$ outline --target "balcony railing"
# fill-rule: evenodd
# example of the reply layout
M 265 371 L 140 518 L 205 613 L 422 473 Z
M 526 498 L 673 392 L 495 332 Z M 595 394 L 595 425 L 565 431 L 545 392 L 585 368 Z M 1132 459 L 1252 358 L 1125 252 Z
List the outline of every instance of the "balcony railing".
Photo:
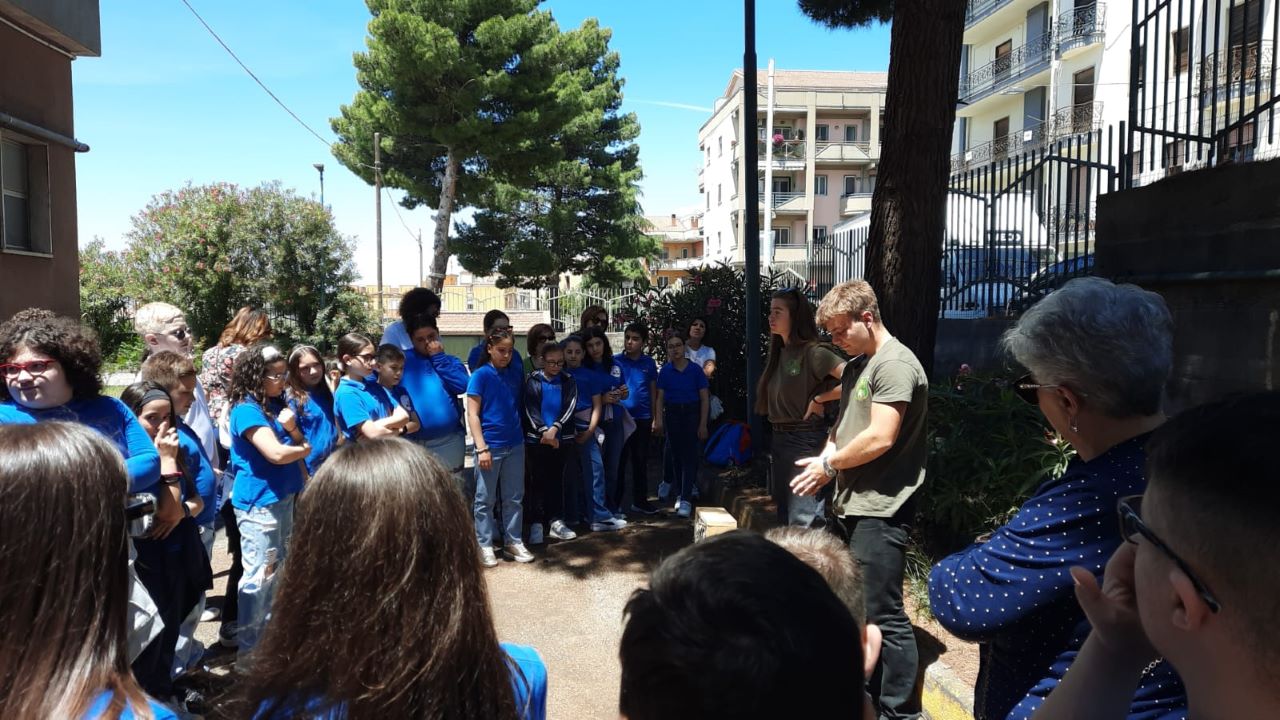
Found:
M 1057 51 L 1059 55 L 1071 50 L 1104 41 L 1105 31 L 1105 6 L 1101 2 L 1091 5 L 1076 7 L 1061 14 L 1056 21 Z
M 1274 47 L 1270 40 L 1235 46 L 1217 51 L 1203 58 L 1198 65 L 1198 81 L 1203 83 L 1205 99 L 1225 89 L 1227 93 L 1239 92 L 1240 85 L 1244 85 L 1246 94 L 1255 93 L 1254 81 L 1262 81 L 1263 85 L 1258 88 L 1262 97 L 1270 97 L 1270 80 L 1275 66 Z
M 758 150 L 760 162 L 764 162 L 769 152 L 769 145 L 772 145 L 773 160 L 777 162 L 791 160 L 805 160 L 805 141 L 799 140 L 786 140 L 780 143 L 767 143 L 763 141 L 758 141 Z
M 972 147 L 952 157 L 951 172 L 958 172 L 989 162 L 999 162 L 1009 155 L 1040 148 L 1047 143 L 1100 129 L 1102 118 L 1102 101 L 1096 101 L 1062 108 L 1054 113 L 1048 122 L 1041 123 L 1001 138 Z
M 797 200 L 802 200 L 806 194 L 800 192 L 774 192 L 772 195 L 772 208 L 778 209 L 787 204 Z
M 841 215 L 845 217 L 871 211 L 873 194 L 872 192 L 860 192 L 841 195 Z
M 966 28 L 989 16 L 1002 7 L 1008 4 L 1012 0 L 971 0 L 967 5 L 965 23 Z
M 972 103 L 991 93 L 1013 84 L 1029 74 L 1043 69 L 1048 66 L 1052 44 L 1052 33 L 1046 33 L 1015 49 L 1010 54 L 997 58 L 990 63 L 975 70 L 961 80 L 959 91 L 960 98 L 967 103 Z
M 869 140 L 860 142 L 817 142 L 815 148 L 815 160 L 820 161 L 838 162 L 843 161 L 870 161 L 871 146 Z

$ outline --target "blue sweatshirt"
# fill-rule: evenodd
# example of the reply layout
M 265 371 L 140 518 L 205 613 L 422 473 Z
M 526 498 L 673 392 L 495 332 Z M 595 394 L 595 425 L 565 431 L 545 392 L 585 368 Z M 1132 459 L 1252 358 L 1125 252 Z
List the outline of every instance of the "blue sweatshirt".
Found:
M 467 370 L 460 359 L 442 352 L 432 356 L 423 356 L 415 351 L 407 352 L 401 384 L 411 399 L 421 424 L 421 429 L 411 437 L 422 442 L 462 431 L 462 413 L 457 396 L 466 393 L 469 377 Z
M 83 400 L 74 400 L 55 408 L 36 410 L 11 402 L 0 403 L 0 424 L 33 424 L 41 421 L 58 420 L 78 423 L 95 429 L 113 443 L 125 459 L 130 480 L 129 493 L 155 492 L 159 483 L 160 461 L 158 451 L 132 412 L 118 399 L 106 395 Z
M 526 378 L 523 407 L 526 443 L 539 444 L 543 433 L 553 426 L 559 429 L 557 436 L 561 440 L 575 437 L 575 425 L 571 421 L 577 405 L 577 391 L 575 379 L 562 372 L 549 379 L 542 370 L 535 370 Z
M 957 637 L 986 644 L 974 708 L 980 717 L 1028 719 L 1063 677 L 1091 629 L 1074 596 L 1074 581 L 1068 571 L 1071 566 L 1086 566 L 1101 580 L 1106 563 L 1121 542 L 1115 508 L 1119 498 L 1145 491 L 1143 435 L 1118 445 L 1089 462 L 1074 458 L 1061 478 L 1044 482 L 1008 523 L 995 531 L 987 542 L 973 545 L 940 561 L 929 574 L 931 610 L 940 623 Z M 1130 708 L 1129 719 L 1145 720 L 1186 715 L 1185 691 L 1170 665 L 1164 661 L 1143 677 Z

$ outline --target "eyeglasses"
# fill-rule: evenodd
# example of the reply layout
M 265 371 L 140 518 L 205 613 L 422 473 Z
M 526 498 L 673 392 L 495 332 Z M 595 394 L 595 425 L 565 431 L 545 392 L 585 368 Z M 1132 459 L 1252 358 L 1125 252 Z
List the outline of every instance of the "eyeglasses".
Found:
M 188 330 L 184 328 L 179 328 L 165 333 L 164 333 L 180 341 L 185 340 L 190 334 Z
M 1221 606 L 1216 597 L 1179 556 L 1147 526 L 1140 516 L 1142 495 L 1134 495 L 1120 498 L 1117 505 L 1121 536 L 1129 543 L 1137 544 L 1136 538 L 1140 535 L 1166 555 L 1191 582 L 1196 591 L 1213 613 L 1217 613 Z
M 1013 388 L 1018 397 L 1029 404 L 1034 405 L 1039 405 L 1038 390 L 1043 389 L 1053 389 L 1067 387 L 1060 384 L 1041 384 L 1035 383 L 1032 374 L 1028 373 L 1019 378 L 1014 384 Z M 1087 397 L 1088 394 L 1072 390 L 1075 394 L 1081 397 Z
M 563 367 L 565 361 L 561 360 L 557 361 L 547 360 L 543 361 L 544 366 L 549 367 Z
M 547 335 L 543 335 L 538 338 L 539 341 L 546 342 L 555 341 L 555 334 L 549 334 Z
M 269 380 L 278 381 L 283 381 L 287 380 L 290 372 L 286 371 L 281 373 L 275 374 L 271 374 L 265 375 L 265 379 Z
M 376 361 L 376 353 L 366 353 L 355 356 L 366 363 L 372 363 Z
M 44 375 L 56 362 L 52 360 L 47 361 L 32 361 L 25 363 L 11 363 L 0 365 L 0 371 L 6 379 L 17 379 L 24 370 L 33 377 L 39 377 Z

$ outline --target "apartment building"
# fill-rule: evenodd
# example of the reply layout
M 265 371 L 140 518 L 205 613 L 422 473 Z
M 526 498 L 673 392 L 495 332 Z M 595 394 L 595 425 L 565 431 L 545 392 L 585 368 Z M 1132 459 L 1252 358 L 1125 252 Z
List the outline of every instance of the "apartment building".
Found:
M 79 272 L 75 162 L 75 154 L 90 148 L 74 139 L 72 64 L 76 58 L 101 55 L 98 1 L 62 2 L 51 0 L 0 0 L 0 320 L 25 307 L 39 306 L 72 316 L 79 316 Z
M 887 73 L 795 70 L 758 71 L 758 132 L 752 139 L 759 152 L 760 230 L 771 234 L 761 245 L 763 263 L 775 268 L 788 269 L 806 277 L 814 239 L 822 242 L 836 222 L 870 212 L 878 159 L 887 81 Z M 697 179 L 704 204 L 701 226 L 707 260 L 744 264 L 744 248 L 746 195 L 744 191 L 747 124 L 743 116 L 745 84 L 742 70 L 735 70 L 698 136 L 703 163 Z M 772 108 L 772 133 L 767 127 Z
M 645 234 L 658 239 L 662 244 L 662 252 L 658 259 L 648 261 L 649 279 L 651 284 L 661 287 L 675 284 L 693 270 L 708 262 L 704 255 L 705 239 L 701 212 L 681 216 L 674 213 L 668 215 L 644 215 Z

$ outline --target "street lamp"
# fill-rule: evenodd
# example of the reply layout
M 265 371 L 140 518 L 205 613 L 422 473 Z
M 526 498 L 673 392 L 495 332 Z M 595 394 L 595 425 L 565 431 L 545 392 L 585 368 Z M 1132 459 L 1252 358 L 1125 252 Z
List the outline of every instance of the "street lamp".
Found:
M 319 173 L 320 187 L 320 203 L 324 208 L 324 169 L 325 167 L 323 163 L 314 163 L 313 166 Z

